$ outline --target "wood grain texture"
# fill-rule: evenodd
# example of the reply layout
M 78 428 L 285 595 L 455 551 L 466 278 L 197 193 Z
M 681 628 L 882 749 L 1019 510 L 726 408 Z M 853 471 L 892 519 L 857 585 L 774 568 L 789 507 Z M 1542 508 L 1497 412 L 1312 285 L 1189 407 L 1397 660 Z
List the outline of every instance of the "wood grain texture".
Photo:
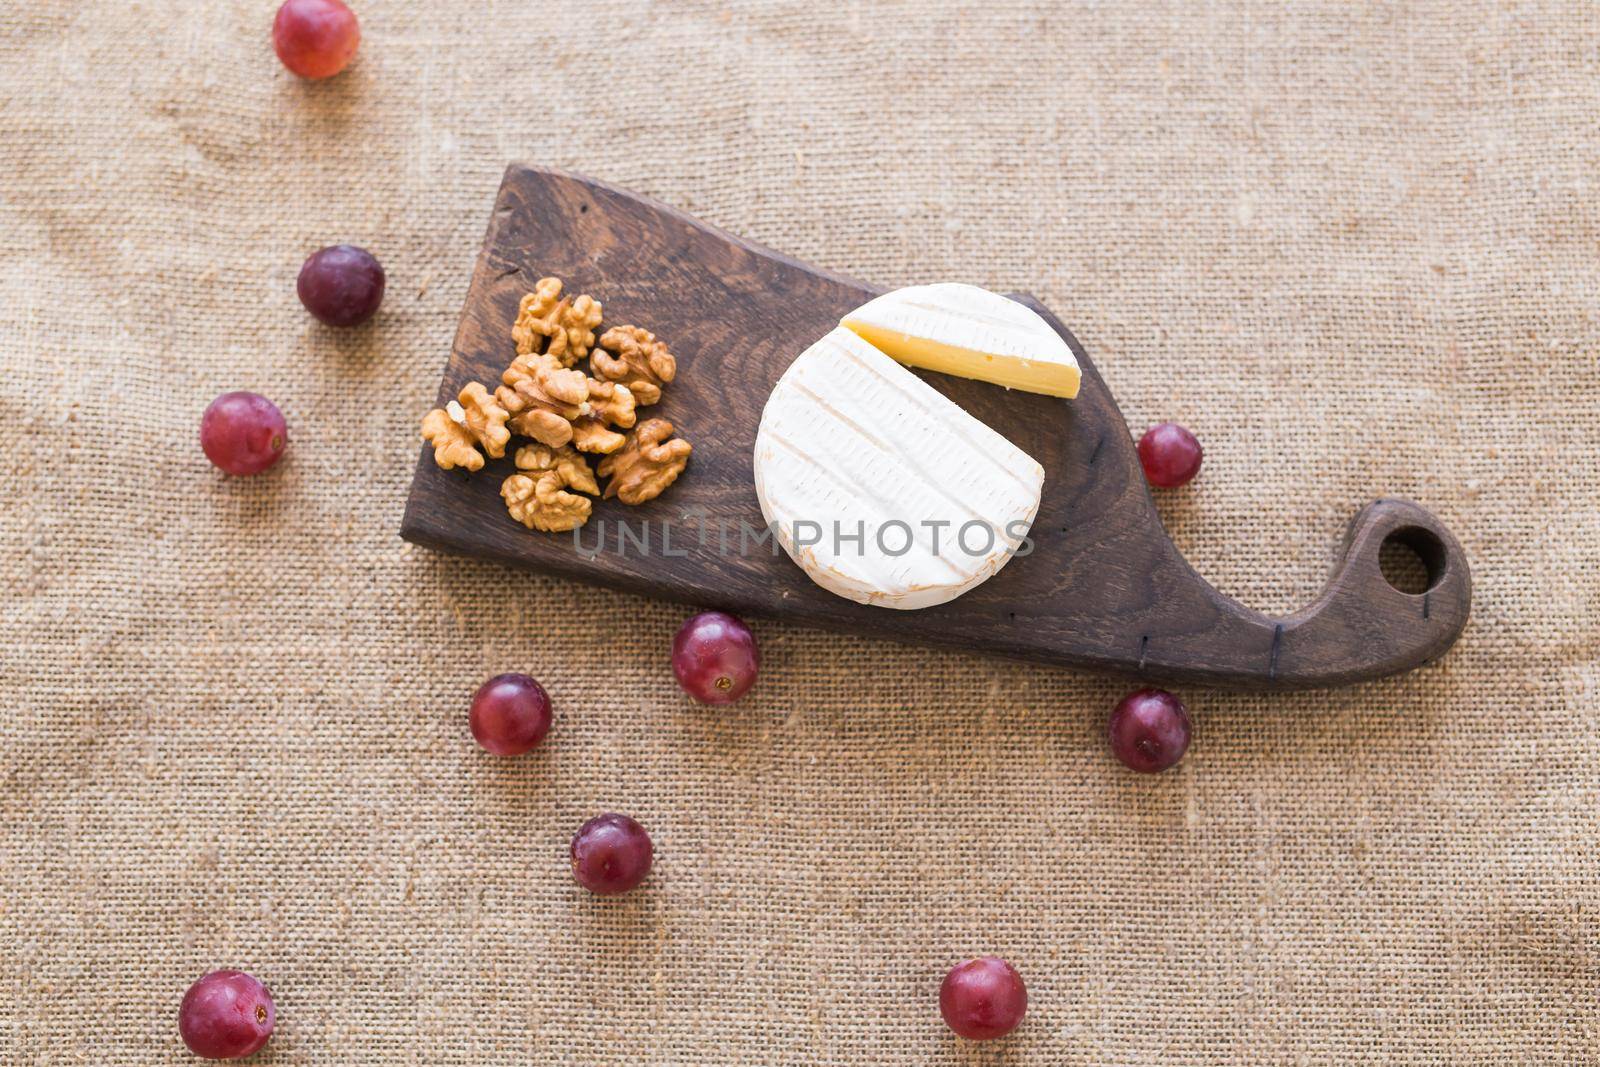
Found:
M 1310 607 L 1279 619 L 1250 610 L 1219 594 L 1186 563 L 1161 526 L 1121 413 L 1081 345 L 1048 310 L 1022 295 L 1070 343 L 1084 372 L 1081 395 L 1070 402 L 934 374 L 918 375 L 1039 460 L 1047 473 L 1030 556 L 1015 558 L 995 577 L 951 603 L 911 612 L 858 605 L 821 590 L 773 543 L 738 551 L 739 525 L 763 526 L 751 475 L 754 439 L 767 394 L 791 361 L 849 311 L 881 290 L 803 264 L 714 229 L 668 207 L 580 176 L 516 164 L 502 185 L 439 393 L 441 404 L 472 379 L 492 385 L 515 354 L 509 333 L 520 299 L 540 276 L 554 275 L 603 302 L 607 324 L 634 323 L 656 331 L 679 357 L 680 373 L 652 414 L 669 418 L 696 447 L 687 471 L 665 495 L 639 508 L 603 500 L 579 536 L 534 534 L 509 518 L 498 492 L 511 460 L 492 461 L 478 474 L 439 470 L 423 448 L 403 518 L 402 536 L 415 543 L 653 596 L 868 635 L 993 653 L 1168 682 L 1279 690 L 1339 685 L 1409 670 L 1445 653 L 1467 623 L 1471 586 L 1468 565 L 1456 538 L 1426 510 L 1405 500 L 1379 499 L 1353 517 L 1328 584 Z M 1379 548 L 1392 535 L 1414 548 L 1427 564 L 1431 586 L 1415 596 L 1394 589 L 1379 570 Z M 724 553 L 717 530 L 730 529 L 733 550 Z

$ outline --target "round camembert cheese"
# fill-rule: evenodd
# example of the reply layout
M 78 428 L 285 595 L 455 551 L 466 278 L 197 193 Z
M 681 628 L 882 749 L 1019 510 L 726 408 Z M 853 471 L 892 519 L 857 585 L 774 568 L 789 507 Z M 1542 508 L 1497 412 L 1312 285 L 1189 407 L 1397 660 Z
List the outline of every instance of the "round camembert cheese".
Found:
M 1041 501 L 1042 465 L 851 330 L 839 326 L 805 351 L 782 376 L 766 403 L 754 450 L 755 485 L 763 514 L 785 551 L 818 585 L 859 603 L 902 609 L 922 608 L 950 601 L 994 575 L 1009 560 L 1031 526 Z

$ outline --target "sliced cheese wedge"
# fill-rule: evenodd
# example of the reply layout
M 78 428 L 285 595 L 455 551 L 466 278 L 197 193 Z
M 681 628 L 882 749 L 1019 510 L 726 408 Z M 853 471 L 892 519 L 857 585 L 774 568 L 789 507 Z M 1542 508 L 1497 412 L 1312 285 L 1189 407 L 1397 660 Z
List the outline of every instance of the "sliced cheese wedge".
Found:
M 762 513 L 784 550 L 818 585 L 859 603 L 902 609 L 929 607 L 954 599 L 1000 571 L 1023 540 L 1038 510 L 1044 474 L 1038 462 L 847 328 L 836 328 L 799 356 L 775 386 L 765 406 L 755 445 L 754 476 Z
M 1010 388 L 1068 398 L 1078 395 L 1081 371 L 1067 342 L 1038 314 L 1016 301 L 975 286 L 958 283 L 941 283 L 897 289 L 874 299 L 842 318 L 843 324 L 898 361 L 929 370 L 995 383 Z

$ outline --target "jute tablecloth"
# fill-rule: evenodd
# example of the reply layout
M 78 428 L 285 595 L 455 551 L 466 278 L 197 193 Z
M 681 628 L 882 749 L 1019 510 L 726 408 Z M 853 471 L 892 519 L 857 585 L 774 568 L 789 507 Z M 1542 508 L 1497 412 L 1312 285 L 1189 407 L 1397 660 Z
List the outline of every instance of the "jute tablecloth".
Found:
M 219 965 L 252 970 L 276 992 L 280 1030 L 260 1062 L 281 1064 L 1592 1063 L 1600 1056 L 1599 720 L 1600 384 L 1600 21 L 1590 3 L 710 3 L 361 1 L 365 40 L 353 71 L 328 85 L 298 83 L 271 55 L 268 0 L 42 1 L 0 8 L 0 694 L 0 1063 L 155 1064 L 183 1061 L 175 1008 L 188 982 Z M 1476 572 L 1473 623 L 1446 661 L 1403 679 L 1336 692 L 1269 698 L 1186 690 L 1198 737 L 1179 771 L 1143 779 L 1111 760 L 1101 733 L 1119 682 L 760 623 L 766 666 L 757 692 L 732 711 L 693 707 L 672 683 L 665 649 L 683 609 L 410 549 L 395 533 L 418 442 L 503 165 L 518 158 L 584 171 L 640 190 L 793 255 L 886 284 L 952 278 L 1037 293 L 1079 332 L 1136 427 L 1170 417 L 1196 428 L 1208 450 L 1201 480 L 1160 500 L 1173 534 L 1204 575 L 1254 607 L 1285 612 L 1315 595 L 1345 519 L 1375 495 L 1413 496 L 1460 534 Z M 1001 1053 L 958 1046 L 936 1015 L 937 982 L 963 956 L 1006 955 L 1028 979 L 1031 1012 Z M 195 445 L 200 410 L 233 387 L 269 393 L 291 421 L 290 459 L 254 481 L 220 478 Z M 304 254 L 343 239 L 373 248 L 392 279 L 382 318 L 350 334 L 314 326 L 292 290 Z M 518 668 L 544 679 L 558 706 L 556 731 L 539 754 L 500 762 L 470 743 L 464 704 L 483 677 Z M 647 890 L 597 903 L 565 871 L 566 838 L 601 810 L 631 812 L 654 832 L 659 862 Z

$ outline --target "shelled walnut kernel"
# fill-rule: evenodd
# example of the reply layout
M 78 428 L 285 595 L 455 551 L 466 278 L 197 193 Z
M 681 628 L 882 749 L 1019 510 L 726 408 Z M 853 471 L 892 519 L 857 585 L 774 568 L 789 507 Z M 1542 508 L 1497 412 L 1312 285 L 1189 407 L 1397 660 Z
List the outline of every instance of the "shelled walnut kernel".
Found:
M 520 355 L 502 375 L 502 384 L 496 391 L 496 398 L 510 415 L 509 426 L 517 433 L 552 447 L 560 447 L 572 441 L 572 422 L 588 413 L 589 379 L 580 371 L 563 368 L 555 358 L 547 355 Z
M 523 296 L 519 306 L 519 314 L 512 332 L 518 355 L 547 354 L 558 360 L 563 367 L 569 367 L 588 355 L 595 342 L 594 330 L 602 320 L 602 305 L 585 294 L 570 300 L 561 299 L 563 284 L 559 278 L 547 277 L 537 280 L 535 292 Z
M 688 441 L 681 439 L 668 440 L 674 432 L 674 427 L 666 419 L 654 418 L 641 423 L 629 433 L 622 449 L 608 456 L 599 463 L 598 471 L 601 476 L 610 478 L 604 494 L 606 498 L 617 497 L 625 504 L 636 505 L 653 499 L 674 482 L 684 469 L 692 449 Z
M 505 427 L 510 413 L 493 398 L 481 383 L 473 382 L 467 385 L 445 409 L 434 409 L 424 417 L 421 434 L 434 446 L 436 463 L 445 470 L 460 466 L 472 472 L 482 468 L 485 459 L 478 451 L 479 446 L 492 458 L 502 457 L 511 434 Z
M 571 488 L 583 493 L 598 494 L 599 488 L 587 463 L 581 455 L 569 448 L 554 449 L 543 445 L 528 445 L 518 449 L 514 460 L 519 472 L 507 478 L 502 486 L 502 493 L 512 517 L 530 528 L 546 532 L 566 532 L 583 525 L 591 514 L 592 504 L 589 498 L 565 491 Z
M 630 389 L 641 406 L 653 405 L 660 400 L 663 385 L 672 381 L 676 374 L 676 360 L 665 344 L 660 342 L 653 333 L 635 326 L 619 326 L 607 330 L 600 339 L 600 347 L 594 350 L 592 362 L 597 377 L 622 383 Z

